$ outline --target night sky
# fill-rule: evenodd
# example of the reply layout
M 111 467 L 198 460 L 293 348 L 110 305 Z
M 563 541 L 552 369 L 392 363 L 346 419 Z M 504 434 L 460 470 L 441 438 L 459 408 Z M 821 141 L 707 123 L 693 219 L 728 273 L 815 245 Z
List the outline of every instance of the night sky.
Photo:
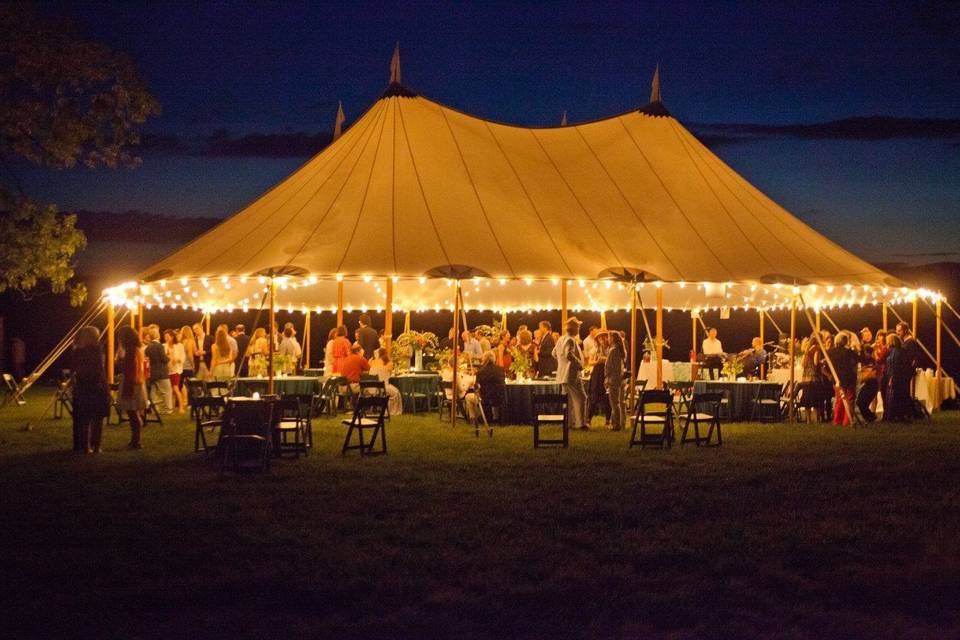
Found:
M 75 17 L 86 33 L 132 55 L 164 111 L 147 125 L 142 167 L 134 171 L 28 171 L 26 180 L 33 194 L 59 204 L 63 210 L 139 210 L 170 215 L 222 217 L 231 214 L 296 168 L 330 131 L 338 100 L 343 100 L 348 125 L 376 99 L 387 84 L 389 61 L 396 40 L 401 42 L 404 83 L 425 96 L 476 115 L 517 124 L 556 124 L 565 109 L 571 122 L 609 116 L 646 103 L 653 69 L 660 62 L 664 102 L 674 115 L 750 181 L 831 238 L 872 261 L 928 261 L 960 259 L 960 84 L 960 3 L 808 3 L 788 9 L 786 3 L 488 3 L 438 10 L 433 3 L 335 4 L 70 2 L 43 5 L 47 13 Z M 832 121 L 875 116 L 883 119 L 826 125 Z

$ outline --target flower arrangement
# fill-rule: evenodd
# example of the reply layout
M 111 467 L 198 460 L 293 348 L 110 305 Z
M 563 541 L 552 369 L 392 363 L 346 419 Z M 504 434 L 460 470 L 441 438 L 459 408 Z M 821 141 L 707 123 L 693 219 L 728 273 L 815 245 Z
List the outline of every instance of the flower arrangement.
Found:
M 431 355 L 436 349 L 439 342 L 437 336 L 431 332 L 423 332 L 411 330 L 402 333 L 393 340 L 398 347 L 410 349 L 411 353 L 417 349 Z
M 655 359 L 657 351 L 656 342 L 656 338 L 648 336 L 643 341 L 643 350 L 647 351 L 651 353 L 651 357 Z M 662 339 L 662 346 L 665 351 L 670 349 L 669 341 L 666 339 Z
M 722 368 L 722 375 L 731 380 L 736 379 L 739 374 L 742 373 L 744 368 L 742 363 L 734 357 L 731 357 L 726 360 Z
M 517 378 L 522 378 L 527 376 L 532 368 L 529 356 L 527 352 L 515 346 L 508 349 L 512 359 L 509 369 L 514 373 Z
M 265 376 L 269 375 L 267 357 L 263 354 L 258 353 L 251 355 L 248 364 L 248 368 L 250 376 Z M 274 354 L 273 358 L 274 374 L 285 373 L 294 373 L 296 364 L 292 356 L 284 354 Z

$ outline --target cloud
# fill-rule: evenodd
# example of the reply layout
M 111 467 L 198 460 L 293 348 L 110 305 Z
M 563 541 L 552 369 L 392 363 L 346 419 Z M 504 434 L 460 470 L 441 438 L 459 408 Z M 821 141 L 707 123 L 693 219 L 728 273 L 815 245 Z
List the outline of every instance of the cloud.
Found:
M 849 118 L 812 124 L 774 125 L 751 123 L 707 123 L 691 124 L 690 128 L 706 146 L 718 146 L 751 142 L 777 137 L 818 140 L 853 140 L 870 141 L 919 138 L 948 141 L 953 145 L 960 143 L 960 119 L 901 118 L 886 116 L 870 116 Z
M 960 255 L 960 252 L 952 251 L 939 251 L 937 252 L 927 252 L 905 253 L 897 253 L 891 254 L 892 257 L 909 258 L 945 258 Z

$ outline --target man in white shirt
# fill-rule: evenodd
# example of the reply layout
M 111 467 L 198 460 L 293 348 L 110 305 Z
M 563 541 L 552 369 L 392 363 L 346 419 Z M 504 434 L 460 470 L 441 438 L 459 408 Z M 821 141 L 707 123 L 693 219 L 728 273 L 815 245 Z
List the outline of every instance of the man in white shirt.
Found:
M 589 326 L 588 336 L 583 340 L 582 349 L 584 358 L 588 362 L 592 361 L 596 354 L 597 347 L 596 344 L 595 337 L 599 329 L 597 326 Z
M 716 379 L 722 367 L 724 354 L 721 342 L 717 337 L 717 329 L 714 327 L 709 327 L 707 333 L 708 337 L 703 340 L 702 345 L 702 350 L 704 367 L 709 371 L 711 380 Z
M 553 351 L 557 364 L 556 381 L 561 384 L 564 392 L 567 396 L 568 410 L 568 426 L 572 429 L 590 430 L 585 418 L 586 400 L 586 395 L 580 375 L 583 368 L 584 355 L 577 343 L 581 323 L 576 317 L 572 317 L 567 320 L 565 334 L 560 337 Z
M 465 330 L 462 334 L 463 344 L 463 352 L 469 356 L 472 363 L 478 363 L 482 358 L 483 354 L 483 350 L 480 343 L 469 330 Z

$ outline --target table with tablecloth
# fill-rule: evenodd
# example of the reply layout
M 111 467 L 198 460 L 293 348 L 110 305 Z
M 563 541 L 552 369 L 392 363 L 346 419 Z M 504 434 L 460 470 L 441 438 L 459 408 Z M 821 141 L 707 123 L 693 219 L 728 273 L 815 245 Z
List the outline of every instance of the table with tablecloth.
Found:
M 436 397 L 440 389 L 440 376 L 435 373 L 405 373 L 390 377 L 390 384 L 394 385 L 399 391 L 403 400 L 403 407 L 405 412 L 415 412 L 419 410 L 431 410 L 434 405 L 432 399 Z
M 789 384 L 790 372 L 789 368 L 776 368 L 770 370 L 767 375 L 767 381 L 772 382 L 777 382 L 783 386 Z M 799 384 L 802 377 L 803 371 L 802 366 L 797 366 L 794 370 L 795 384 Z
M 312 376 L 279 376 L 274 379 L 274 393 L 280 395 L 315 395 L 320 393 L 323 378 Z M 255 392 L 262 394 L 266 393 L 269 379 L 257 377 L 242 377 L 236 378 L 234 392 L 239 396 L 248 396 Z
M 506 397 L 505 422 L 509 424 L 518 424 L 523 425 L 531 423 L 533 414 L 532 399 L 534 394 L 558 394 L 563 392 L 560 384 L 554 381 L 546 380 L 530 380 L 528 381 L 508 381 L 505 387 Z
M 697 380 L 694 384 L 694 393 L 725 392 L 729 405 L 729 416 L 731 421 L 745 421 L 749 419 L 752 404 L 758 392 L 759 385 L 780 390 L 781 386 L 778 382 L 746 381 Z
M 304 368 L 302 371 L 302 375 L 309 377 L 322 377 L 324 374 L 324 370 L 323 366 L 318 368 Z
M 656 386 L 657 374 L 657 367 L 655 359 L 648 361 L 641 361 L 638 368 L 637 380 L 647 380 L 647 388 L 652 388 Z M 673 365 L 669 360 L 664 359 L 662 369 L 662 381 L 667 382 L 675 380 L 675 373 Z M 686 379 L 690 380 L 690 370 L 688 366 Z
M 913 381 L 913 388 L 914 396 L 925 405 L 928 411 L 931 412 L 936 408 L 934 399 L 936 394 L 936 377 L 933 369 L 918 369 Z M 940 382 L 941 386 L 940 401 L 955 399 L 957 395 L 956 386 L 952 378 L 942 373 Z

